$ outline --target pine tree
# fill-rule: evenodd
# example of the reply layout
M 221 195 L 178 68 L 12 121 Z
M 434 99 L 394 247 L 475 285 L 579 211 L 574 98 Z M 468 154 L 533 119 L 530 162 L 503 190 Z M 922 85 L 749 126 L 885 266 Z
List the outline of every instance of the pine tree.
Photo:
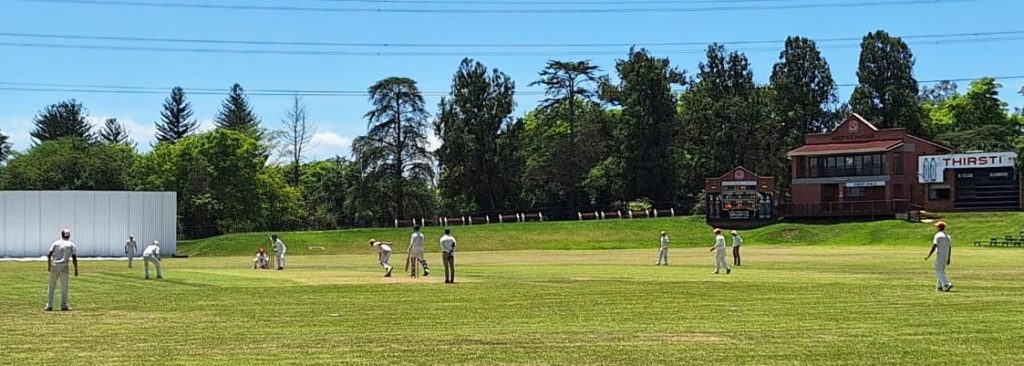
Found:
M 193 114 L 190 103 L 187 102 L 184 90 L 180 87 L 176 87 L 172 89 L 171 94 L 164 102 L 161 121 L 156 123 L 156 137 L 158 141 L 174 143 L 182 138 L 195 132 L 198 128 L 198 123 L 194 120 L 190 119 Z
M 36 143 L 68 137 L 72 137 L 87 140 L 92 140 L 93 136 L 91 130 L 91 126 L 87 120 L 87 115 L 82 104 L 73 99 L 48 106 L 35 117 L 33 121 L 36 127 L 30 134 Z
M 419 91 L 414 80 L 402 77 L 390 77 L 379 81 L 368 89 L 374 108 L 364 116 L 368 119 L 369 129 L 366 135 L 354 139 L 352 150 L 355 158 L 368 166 L 367 171 L 390 182 L 391 193 L 383 195 L 395 206 L 392 212 L 396 217 L 404 218 L 407 211 L 407 198 L 415 194 L 416 187 L 410 182 L 426 183 L 433 179 L 432 156 L 427 150 L 428 113 L 425 108 L 423 96 Z
M 264 132 L 260 126 L 261 122 L 259 118 L 252 110 L 248 100 L 244 93 L 244 89 L 236 82 L 231 88 L 228 98 L 222 104 L 222 109 L 219 113 L 215 121 L 217 128 L 233 130 L 247 135 L 258 141 L 263 141 Z
M 129 136 L 128 132 L 120 122 L 115 118 L 108 118 L 99 133 L 99 137 L 100 141 L 110 144 L 132 144 L 129 140 Z
M 10 137 L 0 132 L 0 164 L 7 160 L 10 155 L 12 146 L 8 140 Z
M 539 73 L 540 79 L 533 82 L 529 86 L 544 85 L 546 97 L 541 103 L 540 108 L 555 118 L 564 117 L 568 122 L 568 140 L 565 144 L 568 148 L 567 160 L 569 169 L 568 174 L 571 180 L 569 184 L 569 206 L 578 206 L 580 193 L 579 184 L 581 175 L 585 173 L 580 169 L 576 149 L 579 122 L 577 116 L 579 110 L 586 107 L 588 103 L 593 103 L 596 93 L 593 88 L 598 81 L 595 73 L 599 71 L 598 67 L 587 60 L 571 62 L 550 60 L 544 70 Z M 568 115 L 564 116 L 557 115 L 564 111 Z

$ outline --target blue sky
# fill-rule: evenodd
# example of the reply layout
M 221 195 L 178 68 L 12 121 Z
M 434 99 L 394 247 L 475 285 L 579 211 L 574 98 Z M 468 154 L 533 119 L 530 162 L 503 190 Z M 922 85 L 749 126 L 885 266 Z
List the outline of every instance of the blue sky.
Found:
M 829 3 L 889 3 L 881 5 L 832 8 L 749 9 L 753 7 L 793 4 L 826 3 L 805 0 L 681 1 L 677 4 L 623 5 L 619 7 L 670 7 L 681 8 L 746 7 L 742 10 L 681 12 L 500 14 L 391 13 L 175 8 L 0 0 L 0 33 L 306 42 L 542 44 L 593 43 L 723 42 L 729 48 L 747 51 L 757 80 L 765 82 L 787 35 L 801 35 L 816 39 L 858 37 L 879 28 L 901 36 L 985 32 L 1024 31 L 1019 16 L 1024 13 L 1024 1 L 996 0 L 890 5 L 904 1 L 836 0 Z M 247 89 L 330 90 L 364 91 L 372 82 L 388 76 L 413 77 L 426 92 L 447 92 L 453 73 L 464 55 L 511 75 L 521 92 L 538 90 L 528 86 L 548 59 L 591 59 L 606 73 L 613 73 L 615 60 L 624 56 L 629 47 L 487 49 L 476 47 L 427 48 L 410 50 L 449 53 L 443 56 L 382 56 L 210 53 L 40 48 L 0 44 L 0 88 L 17 83 L 156 87 L 225 88 L 238 81 Z M 166 91 L 155 94 L 114 94 L 56 91 L 0 91 L 0 131 L 11 136 L 16 150 L 28 148 L 32 116 L 46 105 L 69 98 L 81 100 L 96 120 L 114 116 L 127 124 L 141 150 L 148 150 Z M 908 40 L 917 59 L 915 74 L 919 80 L 1023 75 L 1024 33 L 1010 36 L 981 37 L 996 40 L 929 44 L 925 39 Z M 350 140 L 366 131 L 363 114 L 371 107 L 364 96 L 306 96 L 310 118 L 320 123 L 313 159 L 348 154 Z M 395 4 L 334 0 L 322 1 L 218 0 L 206 4 L 371 8 L 485 9 L 566 8 L 570 5 L 550 5 Z M 372 47 L 365 48 L 178 44 L 30 38 L 0 35 L 0 43 L 14 43 L 376 52 L 397 52 L 411 49 Z M 821 47 L 839 84 L 855 83 L 858 52 L 855 42 L 822 43 Z M 692 72 L 703 58 L 702 46 L 676 45 L 649 47 L 656 55 L 670 57 L 675 66 Z M 268 128 L 278 128 L 290 98 L 286 96 L 251 96 L 252 103 Z M 196 117 L 208 129 L 224 95 L 190 95 Z M 1018 107 L 1024 103 L 1019 94 L 1024 78 L 1001 80 L 1003 99 Z M 541 95 L 517 95 L 518 115 L 534 107 Z M 583 50 L 615 53 L 574 57 L 565 53 Z M 778 41 L 767 45 L 730 45 L 729 41 Z M 426 96 L 431 113 L 436 113 L 439 94 Z M 504 56 L 480 54 L 481 52 L 527 52 L 531 55 Z M 203 3 L 196 0 L 145 0 L 168 3 Z M 852 88 L 843 86 L 838 93 L 845 101 Z M 588 5 L 592 8 L 617 5 Z

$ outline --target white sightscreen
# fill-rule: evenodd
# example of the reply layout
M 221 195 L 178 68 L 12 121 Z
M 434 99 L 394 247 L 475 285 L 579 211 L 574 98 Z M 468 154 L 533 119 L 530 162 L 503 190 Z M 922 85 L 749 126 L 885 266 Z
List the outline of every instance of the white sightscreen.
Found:
M 79 256 L 124 257 L 124 243 L 130 235 L 134 235 L 140 250 L 154 239 L 161 243 L 161 253 L 167 256 L 176 252 L 176 192 L 68 191 L 0 191 L 0 257 L 32 257 L 45 256 L 50 244 L 59 238 L 59 231 L 64 227 L 72 230 L 71 240 L 77 244 Z

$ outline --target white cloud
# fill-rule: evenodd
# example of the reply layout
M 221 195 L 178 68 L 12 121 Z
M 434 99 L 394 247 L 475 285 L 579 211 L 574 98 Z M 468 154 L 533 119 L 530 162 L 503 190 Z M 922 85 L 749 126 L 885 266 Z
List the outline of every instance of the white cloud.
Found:
M 156 129 L 154 124 L 150 123 L 140 123 L 136 120 L 131 118 L 123 118 L 103 116 L 91 116 L 86 119 L 93 127 L 93 132 L 98 135 L 104 126 L 105 122 L 108 118 L 117 118 L 118 122 L 128 131 L 130 139 L 137 143 L 138 150 L 148 151 L 151 144 L 155 138 Z
M 9 141 L 15 151 L 24 151 L 32 146 L 32 141 L 30 133 L 34 126 L 31 118 L 17 118 L 17 117 L 2 122 L 0 125 L 0 133 L 9 136 Z
M 332 131 L 321 131 L 314 134 L 310 142 L 310 146 L 308 150 L 307 158 L 314 160 L 324 159 L 336 156 L 345 156 L 349 155 L 352 142 L 352 139 L 341 135 Z

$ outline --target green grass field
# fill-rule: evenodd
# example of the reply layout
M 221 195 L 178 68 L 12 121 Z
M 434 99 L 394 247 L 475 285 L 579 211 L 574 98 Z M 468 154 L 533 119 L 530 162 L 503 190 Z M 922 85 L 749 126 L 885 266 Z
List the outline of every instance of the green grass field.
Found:
M 1024 361 L 1024 250 L 1013 248 L 974 248 L 957 242 L 949 272 L 956 286 L 951 293 L 935 293 L 931 262 L 923 261 L 928 248 L 926 230 L 903 236 L 905 246 L 823 246 L 761 245 L 748 238 L 743 265 L 729 275 L 711 275 L 712 256 L 703 248 L 671 249 L 669 267 L 654 267 L 655 250 L 465 252 L 458 255 L 460 284 L 443 285 L 437 254 L 430 254 L 435 275 L 414 280 L 400 275 L 385 279 L 369 250 L 340 255 L 290 256 L 287 271 L 252 271 L 248 257 L 227 256 L 164 260 L 166 280 L 144 282 L 140 268 L 128 270 L 125 262 L 82 262 L 82 276 L 72 280 L 72 312 L 43 312 L 46 283 L 45 262 L 0 263 L 0 308 L 0 365 L 238 364 L 359 364 L 404 365 L 439 364 L 798 365 L 1014 365 Z M 392 263 L 402 263 L 406 255 L 397 253 Z
M 620 219 L 581 222 L 577 221 L 458 226 L 452 228 L 464 251 L 555 250 L 632 249 L 649 248 L 658 244 L 658 231 L 665 230 L 669 231 L 673 247 L 710 246 L 713 242 L 711 230 L 700 216 L 630 220 Z M 861 245 L 916 246 L 927 242 L 935 230 L 931 225 L 897 220 L 809 224 L 781 223 L 742 233 L 745 239 L 759 245 L 828 245 L 857 246 Z M 411 228 L 388 228 L 282 233 L 282 238 L 291 254 L 353 254 L 366 252 L 370 238 L 397 243 L 396 250 L 406 250 Z M 950 231 L 956 243 L 962 246 L 971 244 L 976 240 L 988 241 L 992 236 L 1016 235 L 1024 229 L 1024 212 L 947 214 L 942 216 L 950 225 Z M 259 246 L 269 247 L 268 232 L 225 235 L 207 239 L 179 243 L 178 253 L 205 256 L 252 255 Z M 442 228 L 428 227 L 423 230 L 429 241 L 428 250 L 437 250 L 436 240 L 441 234 Z M 309 248 L 322 246 L 324 250 Z

